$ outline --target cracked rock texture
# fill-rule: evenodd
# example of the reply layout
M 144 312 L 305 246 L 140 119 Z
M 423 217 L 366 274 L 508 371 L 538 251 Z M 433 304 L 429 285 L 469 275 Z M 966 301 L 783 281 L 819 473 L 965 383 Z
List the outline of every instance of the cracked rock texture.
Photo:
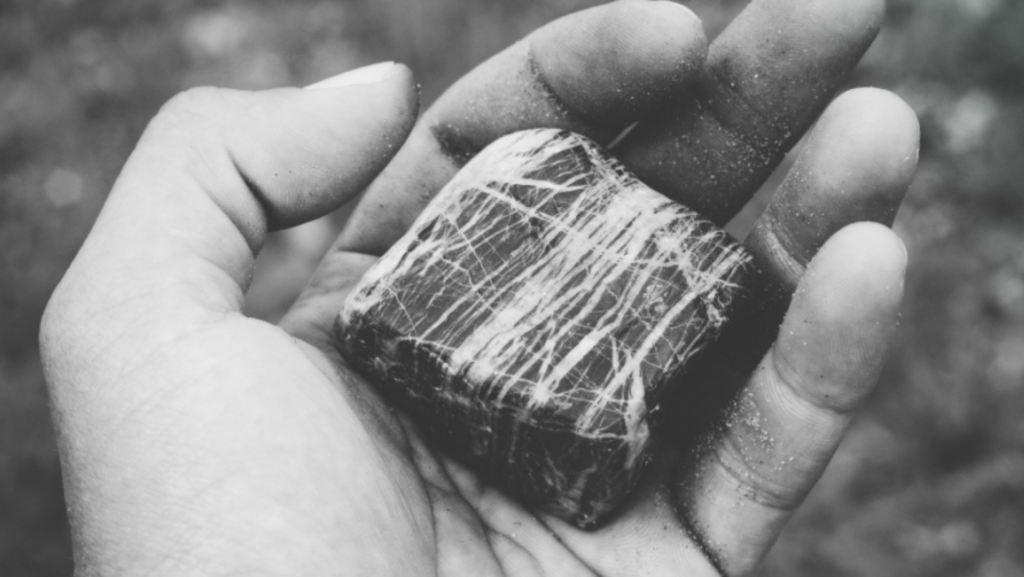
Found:
M 686 387 L 686 367 L 712 343 L 746 292 L 742 287 L 752 265 L 750 257 L 720 228 L 645 186 L 588 139 L 564 131 L 532 130 L 503 137 L 478 154 L 436 197 L 405 236 L 361 280 L 343 306 L 336 328 L 339 347 L 348 362 L 409 412 L 435 441 L 520 501 L 586 528 L 595 525 L 627 496 L 648 461 L 659 401 L 668 387 Z

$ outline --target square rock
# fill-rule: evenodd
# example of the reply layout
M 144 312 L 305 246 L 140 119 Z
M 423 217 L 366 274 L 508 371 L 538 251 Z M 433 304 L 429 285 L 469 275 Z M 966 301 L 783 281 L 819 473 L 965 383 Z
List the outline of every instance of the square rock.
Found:
M 752 265 L 750 256 L 720 228 L 644 185 L 590 140 L 561 130 L 532 130 L 503 137 L 482 151 L 439 193 L 407 233 L 369 270 L 343 305 L 336 327 L 337 344 L 346 361 L 409 413 L 437 444 L 523 503 L 585 527 L 594 526 L 628 496 L 648 460 L 658 402 L 670 387 L 686 387 L 686 369 L 715 339 L 747 291 L 743 287 Z

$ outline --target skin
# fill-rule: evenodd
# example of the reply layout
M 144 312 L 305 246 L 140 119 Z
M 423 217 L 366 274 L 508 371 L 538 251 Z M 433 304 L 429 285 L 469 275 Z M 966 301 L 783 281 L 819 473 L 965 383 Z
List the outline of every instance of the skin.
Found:
M 81 575 L 679 575 L 747 575 L 755 571 L 785 523 L 824 470 L 853 414 L 873 389 L 897 320 L 907 253 L 889 225 L 915 170 L 918 134 L 915 116 L 898 98 L 882 90 L 856 89 L 829 101 L 878 30 L 883 6 L 876 0 L 756 0 L 709 49 L 693 15 L 668 2 L 621 2 L 581 12 L 551 24 L 467 74 L 418 120 L 412 75 L 400 65 L 378 83 L 312 91 L 287 89 L 250 93 L 213 89 L 191 90 L 168 103 L 153 121 L 127 163 L 98 221 L 46 310 L 41 337 L 73 528 L 77 571 Z M 726 420 L 693 451 L 693 438 L 667 435 L 650 476 L 611 523 L 590 533 L 524 509 L 433 449 L 406 417 L 389 407 L 336 355 L 329 331 L 340 302 L 366 268 L 402 233 L 426 202 L 472 153 L 504 133 L 536 126 L 565 127 L 606 142 L 637 121 L 637 127 L 615 147 L 615 154 L 661 191 L 721 222 L 734 213 L 823 110 L 798 161 L 746 241 L 765 268 L 775 303 L 749 321 L 749 333 L 769 336 L 736 341 L 737 355 L 755 358 Z M 256 255 L 269 231 L 307 221 L 351 201 L 364 191 L 353 217 L 279 327 L 240 314 Z

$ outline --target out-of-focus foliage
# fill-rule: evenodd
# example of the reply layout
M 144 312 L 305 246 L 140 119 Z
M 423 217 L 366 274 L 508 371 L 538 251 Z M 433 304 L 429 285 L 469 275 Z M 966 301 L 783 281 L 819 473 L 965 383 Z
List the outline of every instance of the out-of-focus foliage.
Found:
M 897 345 L 883 377 L 883 386 L 768 561 L 767 575 L 1014 575 L 1024 573 L 1024 369 L 1024 67 L 1024 4 L 1016 0 L 891 0 L 885 28 L 853 81 L 892 89 L 906 99 L 922 117 L 923 137 L 920 173 L 896 225 L 911 251 L 908 299 Z M 544 22 L 597 0 L 293 0 L 289 2 L 201 0 L 0 0 L 0 575 L 69 575 L 71 564 L 68 532 L 35 337 L 44 303 L 89 229 L 120 167 L 150 116 L 175 92 L 201 83 L 252 89 L 304 84 L 368 62 L 393 59 L 412 64 L 428 102 L 464 71 Z M 338 216 L 274 236 L 263 253 L 248 307 L 253 314 L 273 319 L 286 307 L 344 217 Z M 744 4 L 739 0 L 690 1 L 713 37 Z
M 883 86 L 900 94 L 918 112 L 922 125 L 921 168 L 895 227 L 908 244 L 911 259 L 906 302 L 899 338 L 877 395 L 855 426 L 823 480 L 776 549 L 769 565 L 769 574 L 983 576 L 1024 575 L 1024 419 L 1024 4 L 1013 0 L 891 0 L 885 28 L 863 63 L 856 82 Z

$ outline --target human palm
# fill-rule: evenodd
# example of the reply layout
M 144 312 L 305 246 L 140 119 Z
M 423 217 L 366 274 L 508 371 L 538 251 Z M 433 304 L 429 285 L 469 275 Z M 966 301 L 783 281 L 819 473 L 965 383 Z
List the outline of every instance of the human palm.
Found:
M 913 116 L 896 97 L 874 89 L 848 92 L 828 106 L 794 168 L 746 240 L 776 288 L 763 315 L 750 321 L 749 334 L 770 337 L 735 340 L 738 359 L 766 353 L 741 390 L 725 425 L 696 452 L 691 439 L 665 435 L 643 485 L 604 527 L 588 532 L 521 506 L 484 483 L 421 436 L 413 423 L 346 366 L 333 347 L 330 328 L 345 293 L 466 159 L 501 134 L 539 126 L 567 128 L 606 142 L 638 123 L 613 149 L 625 163 L 662 192 L 723 223 L 735 213 L 818 115 L 878 30 L 878 2 L 766 0 L 754 3 L 707 51 L 699 25 L 690 14 L 667 2 L 620 2 L 555 21 L 468 74 L 415 123 L 417 101 L 407 69 L 387 66 L 362 83 L 250 94 L 206 89 L 179 96 L 153 122 L 126 166 L 94 230 L 49 306 L 43 329 L 44 358 L 54 403 L 81 574 L 150 574 L 581 575 L 744 574 L 755 570 L 785 522 L 824 469 L 853 410 L 871 393 L 895 320 L 906 257 L 898 240 L 881 223 L 890 222 L 914 169 L 917 134 Z M 364 192 L 354 214 L 297 302 L 277 327 L 240 314 L 255 257 L 268 231 L 310 220 Z M 785 297 L 797 291 L 780 330 Z

